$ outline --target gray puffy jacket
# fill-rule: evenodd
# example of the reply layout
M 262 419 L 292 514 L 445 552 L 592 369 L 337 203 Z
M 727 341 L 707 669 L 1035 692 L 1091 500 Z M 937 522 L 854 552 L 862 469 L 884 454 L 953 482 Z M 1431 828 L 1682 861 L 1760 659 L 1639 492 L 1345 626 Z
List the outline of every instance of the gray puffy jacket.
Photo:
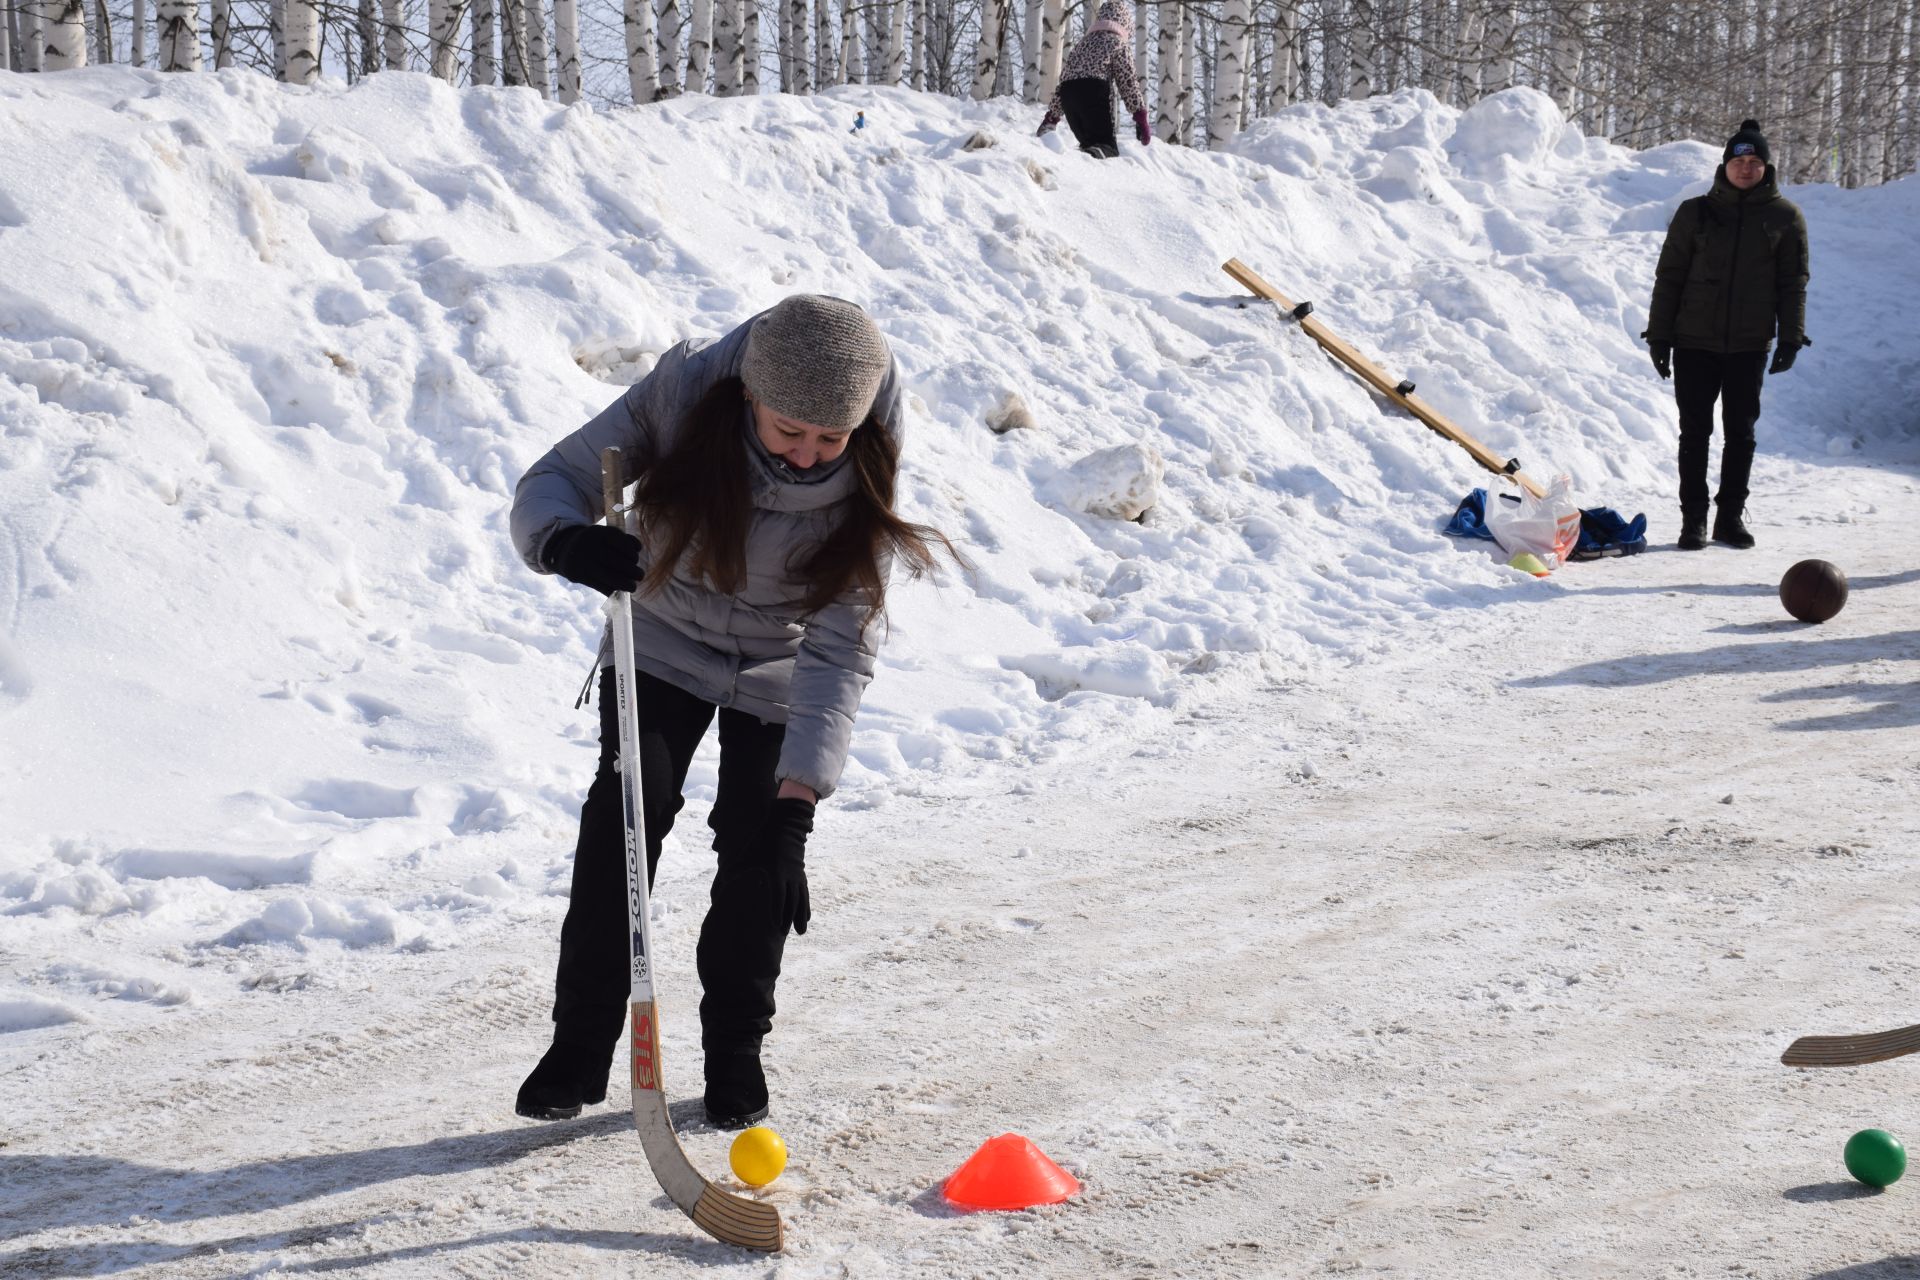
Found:
M 785 568 L 799 551 L 829 534 L 857 483 L 851 467 L 831 464 L 798 474 L 763 449 L 752 429 L 751 407 L 743 399 L 739 429 L 745 434 L 753 512 L 747 537 L 745 586 L 728 596 L 677 569 L 657 595 L 635 594 L 633 611 L 637 667 L 707 701 L 788 726 L 776 775 L 831 795 L 844 768 L 855 713 L 872 675 L 882 628 L 871 601 L 854 592 L 811 616 L 801 618 L 793 604 L 806 590 Z M 511 516 L 513 542 L 525 562 L 537 572 L 548 573 L 542 557 L 548 538 L 560 527 L 597 521 L 603 514 L 599 458 L 602 448 L 620 445 L 628 459 L 663 456 L 672 449 L 688 411 L 718 382 L 739 375 L 750 320 L 712 344 L 681 343 L 664 354 L 650 374 L 536 462 L 518 483 Z M 873 415 L 898 443 L 902 436 L 902 396 L 896 363 L 876 393 Z M 609 642 L 602 641 L 601 664 L 611 662 Z

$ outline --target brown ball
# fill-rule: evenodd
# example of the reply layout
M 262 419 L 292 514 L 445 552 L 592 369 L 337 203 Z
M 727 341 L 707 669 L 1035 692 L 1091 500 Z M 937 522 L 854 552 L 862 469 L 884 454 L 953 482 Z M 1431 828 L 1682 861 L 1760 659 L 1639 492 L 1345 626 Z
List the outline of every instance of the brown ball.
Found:
M 1847 600 L 1849 587 L 1845 573 L 1836 566 L 1824 560 L 1808 559 L 1795 564 L 1787 570 L 1780 583 L 1779 592 L 1782 604 L 1793 617 L 1803 622 L 1819 623 L 1829 620 L 1840 612 Z

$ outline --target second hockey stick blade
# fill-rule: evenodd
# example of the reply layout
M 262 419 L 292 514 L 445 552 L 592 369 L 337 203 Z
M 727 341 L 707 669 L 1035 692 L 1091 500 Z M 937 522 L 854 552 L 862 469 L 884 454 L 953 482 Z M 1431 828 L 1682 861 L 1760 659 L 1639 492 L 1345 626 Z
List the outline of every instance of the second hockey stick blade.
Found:
M 1786 1065 L 1800 1067 L 1823 1067 L 1864 1065 L 1920 1052 L 1920 1024 L 1885 1032 L 1830 1036 L 1804 1036 L 1794 1041 L 1782 1055 L 1781 1062 Z

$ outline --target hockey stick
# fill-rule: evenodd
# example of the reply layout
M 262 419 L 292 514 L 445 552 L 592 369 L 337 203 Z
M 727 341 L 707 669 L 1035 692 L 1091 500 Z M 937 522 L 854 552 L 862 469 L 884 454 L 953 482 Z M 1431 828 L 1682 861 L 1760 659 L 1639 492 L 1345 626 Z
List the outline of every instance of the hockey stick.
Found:
M 1439 435 L 1459 445 L 1486 470 L 1513 481 L 1537 498 L 1544 497 L 1544 490 L 1520 468 L 1517 459 L 1504 460 L 1433 407 L 1412 397 L 1415 389 L 1412 380 L 1396 381 L 1325 326 L 1315 315 L 1310 301 L 1297 305 L 1235 257 L 1223 264 L 1223 271 L 1254 294 L 1274 302 L 1326 351 L 1390 402 Z
M 630 592 L 612 594 L 605 605 L 613 634 L 630 934 L 630 1041 L 633 1118 L 650 1166 L 669 1198 L 701 1228 L 722 1242 L 772 1253 L 782 1246 L 782 1221 L 775 1206 L 729 1193 L 706 1179 L 692 1164 L 677 1140 L 662 1083 L 659 1026 L 650 958 L 649 885 L 642 857 L 646 842 L 634 683 L 635 667 Z M 608 523 L 636 534 L 637 514 L 622 502 L 626 482 L 620 448 L 602 451 L 603 493 Z
M 1786 1065 L 1800 1067 L 1822 1067 L 1864 1065 L 1920 1052 L 1920 1024 L 1886 1032 L 1831 1036 L 1804 1036 L 1795 1040 L 1782 1055 L 1781 1062 Z

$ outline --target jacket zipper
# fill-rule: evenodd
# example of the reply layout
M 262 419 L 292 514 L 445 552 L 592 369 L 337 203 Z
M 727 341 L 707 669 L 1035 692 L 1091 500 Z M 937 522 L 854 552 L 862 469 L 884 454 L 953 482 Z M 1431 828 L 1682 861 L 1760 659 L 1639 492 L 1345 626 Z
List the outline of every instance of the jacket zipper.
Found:
M 1731 336 L 1731 318 L 1734 290 L 1739 276 L 1738 253 L 1744 227 L 1745 202 L 1743 197 L 1737 206 L 1736 235 L 1728 268 L 1727 292 L 1722 337 L 1723 350 L 1730 346 Z

